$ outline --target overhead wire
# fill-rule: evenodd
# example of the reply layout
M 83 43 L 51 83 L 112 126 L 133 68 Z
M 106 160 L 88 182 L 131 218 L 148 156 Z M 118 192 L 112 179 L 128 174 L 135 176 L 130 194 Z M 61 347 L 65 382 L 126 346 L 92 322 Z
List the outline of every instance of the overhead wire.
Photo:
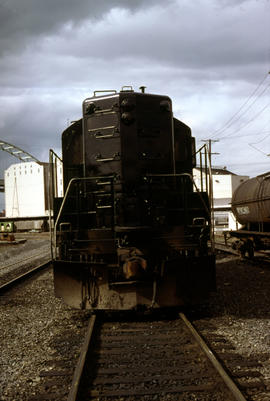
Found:
M 231 139 L 231 136 L 238 132 L 251 123 L 260 115 L 266 110 L 269 105 L 270 107 L 270 102 L 266 104 L 255 116 L 240 127 L 238 128 L 234 131 L 230 133 L 223 137 L 219 138 L 220 140 L 226 138 L 230 137 Z
M 223 140 L 229 139 L 231 140 L 233 138 L 241 138 L 253 136 L 264 134 L 270 134 L 270 131 L 260 131 L 262 132 L 250 133 L 249 133 L 241 135 L 226 137 L 219 138 Z
M 251 104 L 241 113 L 240 113 L 248 103 L 251 99 L 261 87 L 266 79 L 268 78 L 269 74 L 270 73 L 267 73 L 257 86 L 255 89 L 247 99 L 238 110 L 224 125 L 224 126 L 215 131 L 211 134 L 211 138 L 214 138 L 222 133 L 228 129 L 234 124 L 242 118 L 253 105 L 266 91 L 270 86 L 270 83 L 265 87 L 263 89 L 255 98 Z M 261 113 L 264 109 L 256 115 L 252 121 Z M 239 129 L 241 129 L 245 126 L 244 124 L 244 126 Z M 246 125 L 250 123 L 248 121 L 248 123 Z

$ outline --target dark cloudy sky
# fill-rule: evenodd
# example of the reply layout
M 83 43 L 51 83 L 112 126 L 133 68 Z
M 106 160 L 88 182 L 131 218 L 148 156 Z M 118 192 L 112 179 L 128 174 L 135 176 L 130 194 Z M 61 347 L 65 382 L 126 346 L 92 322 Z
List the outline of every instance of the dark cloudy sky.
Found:
M 148 92 L 169 95 L 173 101 L 175 116 L 190 125 L 199 146 L 202 139 L 220 139 L 213 145 L 213 152 L 219 152 L 212 158 L 215 165 L 224 166 L 236 173 L 254 176 L 270 169 L 270 119 L 269 115 L 270 95 L 270 0 L 264 0 L 45 0 L 0 0 L 0 139 L 18 146 L 31 153 L 42 161 L 48 161 L 48 151 L 50 147 L 60 153 L 60 138 L 69 121 L 81 118 L 81 102 L 95 90 L 108 89 L 119 89 L 124 85 L 132 85 L 136 91 L 142 85 L 146 86 Z M 5 159 L 4 152 L 0 152 L 1 161 Z M 14 157 L 9 162 L 17 162 Z

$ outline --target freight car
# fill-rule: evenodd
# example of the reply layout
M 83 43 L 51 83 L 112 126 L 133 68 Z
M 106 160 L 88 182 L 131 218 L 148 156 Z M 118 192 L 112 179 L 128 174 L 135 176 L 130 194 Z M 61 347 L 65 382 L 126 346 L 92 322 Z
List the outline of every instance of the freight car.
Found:
M 170 307 L 197 302 L 215 288 L 215 257 L 208 245 L 210 226 L 210 208 L 207 193 L 198 191 L 193 181 L 192 170 L 195 165 L 195 141 L 188 126 L 173 117 L 170 97 L 145 93 L 143 86 L 141 92 L 134 92 L 131 87 L 123 87 L 121 91 L 101 94 L 97 91 L 83 102 L 83 117 L 72 124 L 62 133 L 62 149 L 64 198 L 54 198 L 54 233 L 53 237 L 55 293 L 71 306 L 78 308 L 109 310 L 128 310 L 141 307 L 146 308 Z
M 229 232 L 231 237 L 235 238 L 234 247 L 238 249 L 243 256 L 247 253 L 249 257 L 254 257 L 254 250 L 265 250 L 270 249 L 270 172 L 269 172 L 245 181 L 235 190 L 232 199 L 232 210 L 236 219 L 242 226 L 240 230 L 232 231 Z

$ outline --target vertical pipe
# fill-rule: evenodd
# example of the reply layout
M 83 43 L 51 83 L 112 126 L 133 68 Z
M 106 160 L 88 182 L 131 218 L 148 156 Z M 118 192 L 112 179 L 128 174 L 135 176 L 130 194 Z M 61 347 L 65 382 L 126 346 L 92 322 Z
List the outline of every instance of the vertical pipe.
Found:
M 117 223 L 116 218 L 116 202 L 115 191 L 114 178 L 111 178 L 110 181 L 111 188 L 112 206 L 113 213 L 112 220 L 114 234 L 115 236 L 115 227 Z
M 201 188 L 201 192 L 203 192 L 203 170 L 202 163 L 203 165 L 202 158 L 202 151 L 200 151 L 200 174 Z
M 82 104 L 82 137 L 82 141 L 83 165 L 83 177 L 86 177 L 86 162 L 85 145 L 85 121 L 84 112 L 84 108 L 85 100 Z
M 57 166 L 57 159 L 55 158 L 53 166 L 54 172 L 54 187 L 55 185 L 54 191 L 55 197 L 58 197 L 58 181 Z
M 213 186 L 212 173 L 211 154 L 211 143 L 210 141 L 210 145 L 209 150 L 206 145 L 206 152 L 208 156 L 209 168 L 209 192 L 210 208 L 211 228 L 210 234 L 211 248 L 212 252 L 214 253 L 215 248 L 214 239 L 214 214 L 213 195 Z
M 172 109 L 172 104 L 171 106 L 171 131 L 172 143 L 172 147 L 173 163 L 173 173 L 175 176 L 176 172 L 176 168 L 175 155 L 175 138 L 174 123 Z
M 50 183 L 49 187 L 51 188 L 51 196 L 53 200 L 55 196 L 54 173 L 54 169 L 53 158 L 53 152 L 50 148 L 49 157 L 49 170 L 51 175 L 50 179 Z
M 206 144 L 204 149 L 205 149 L 204 157 L 205 155 L 205 169 L 206 185 L 206 191 L 208 194 L 208 173 L 207 158 L 207 149 Z
M 49 217 L 50 237 L 50 243 L 51 257 L 53 261 L 54 259 L 54 250 L 55 245 L 53 239 L 52 219 L 52 215 L 53 199 L 54 199 L 53 194 L 54 190 L 53 185 L 53 153 L 51 149 L 50 148 L 49 155 L 49 164 L 48 183 L 48 201 Z

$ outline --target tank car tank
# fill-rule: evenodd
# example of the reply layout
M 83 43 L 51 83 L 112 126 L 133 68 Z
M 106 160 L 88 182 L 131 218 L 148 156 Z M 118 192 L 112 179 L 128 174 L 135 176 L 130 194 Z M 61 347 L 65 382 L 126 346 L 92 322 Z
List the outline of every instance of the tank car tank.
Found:
M 270 248 L 270 172 L 258 176 L 247 180 L 240 185 L 235 191 L 232 198 L 232 210 L 237 220 L 243 227 L 239 230 L 231 232 L 231 236 L 239 238 L 238 246 L 243 256 L 247 250 L 249 256 L 253 256 L 255 250 Z
M 270 172 L 265 174 L 252 178 L 242 183 L 236 190 L 233 195 L 232 202 L 232 210 L 240 224 L 249 226 L 249 228 L 259 230 L 258 224 L 270 223 Z
M 133 91 L 132 87 L 124 87 L 120 92 L 104 93 L 95 92 L 93 96 L 83 101 L 82 118 L 71 125 L 62 133 L 62 151 L 64 190 L 64 198 L 54 198 L 54 233 L 53 237 L 55 293 L 71 306 L 79 308 L 110 310 L 128 310 L 140 307 L 148 308 L 171 307 L 199 301 L 215 288 L 215 258 L 208 246 L 210 227 L 210 208 L 207 194 L 195 189 L 191 170 L 195 165 L 195 141 L 188 126 L 173 117 L 172 104 L 170 97 Z

